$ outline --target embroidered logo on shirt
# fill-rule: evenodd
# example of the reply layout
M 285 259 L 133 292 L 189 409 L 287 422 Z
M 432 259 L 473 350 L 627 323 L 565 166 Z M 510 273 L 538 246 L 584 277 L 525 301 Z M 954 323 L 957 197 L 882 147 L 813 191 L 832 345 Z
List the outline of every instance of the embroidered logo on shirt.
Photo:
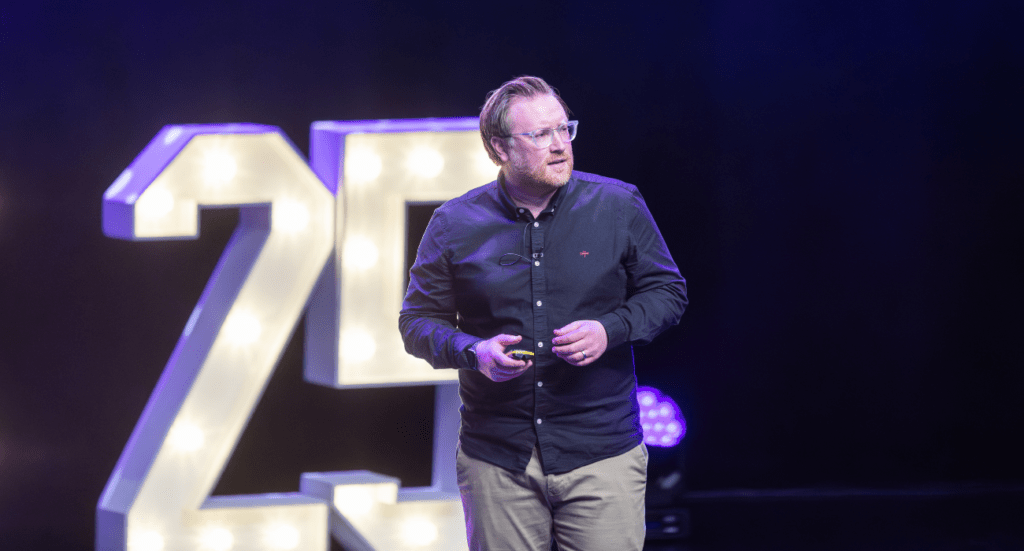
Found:
M 584 258 L 591 253 L 588 252 L 586 251 L 581 251 L 580 255 L 584 257 Z

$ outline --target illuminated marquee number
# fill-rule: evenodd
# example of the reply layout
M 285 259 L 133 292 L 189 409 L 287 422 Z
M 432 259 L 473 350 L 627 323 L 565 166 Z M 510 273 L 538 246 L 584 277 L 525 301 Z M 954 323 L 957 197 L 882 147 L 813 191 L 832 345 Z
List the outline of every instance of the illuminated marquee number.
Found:
M 339 251 L 318 284 L 307 316 L 306 379 L 330 387 L 403 386 L 413 384 L 436 384 L 432 486 L 425 488 L 400 489 L 396 479 L 370 473 L 306 473 L 302 481 L 302 490 L 332 503 L 331 533 L 350 550 L 467 550 L 463 514 L 457 490 L 454 460 L 458 429 L 458 399 L 455 370 L 436 370 L 406 354 L 397 327 L 404 292 L 406 247 L 415 247 L 417 243 L 406 243 L 406 205 L 439 203 L 495 178 L 497 170 L 481 146 L 477 118 L 392 121 L 318 122 L 312 126 L 311 161 L 314 170 L 337 195 L 338 219 L 336 241 Z
M 395 121 L 317 122 L 312 126 L 311 161 L 314 171 L 332 188 L 337 181 L 337 217 L 346 221 L 336 227 L 337 241 L 341 254 L 335 256 L 317 290 L 308 315 L 306 379 L 333 387 L 383 386 L 453 382 L 457 377 L 455 370 L 424 369 L 425 363 L 407 354 L 397 329 L 399 312 L 405 292 L 406 204 L 442 202 L 495 178 L 497 170 L 481 145 L 476 118 Z
M 239 206 L 240 222 L 187 326 L 98 504 L 97 548 L 154 551 L 185 549 L 326 549 L 328 506 L 331 533 L 349 549 L 465 549 L 462 514 L 454 484 L 453 456 L 458 422 L 454 371 L 436 371 L 404 354 L 396 324 L 403 293 L 406 203 L 442 201 L 492 178 L 495 172 L 479 144 L 476 119 L 315 123 L 311 147 L 314 169 L 329 189 L 325 188 L 276 127 L 249 125 L 176 126 L 164 128 L 104 195 L 104 230 L 110 236 L 135 240 L 194 238 L 198 232 L 198 207 Z M 317 282 L 308 318 L 306 379 L 332 387 L 438 384 L 432 487 L 400 490 L 397 480 L 372 473 L 305 473 L 300 494 L 208 497 Z
M 299 494 L 254 496 L 208 497 L 274 368 L 331 251 L 333 240 L 332 196 L 277 128 L 252 125 L 166 126 L 104 195 L 103 223 L 106 235 L 135 240 L 194 238 L 198 232 L 198 208 L 205 206 L 240 206 L 240 222 L 183 333 L 101 497 L 97 513 L 97 548 L 142 551 L 258 549 L 277 550 L 326 550 L 328 509 L 324 501 Z

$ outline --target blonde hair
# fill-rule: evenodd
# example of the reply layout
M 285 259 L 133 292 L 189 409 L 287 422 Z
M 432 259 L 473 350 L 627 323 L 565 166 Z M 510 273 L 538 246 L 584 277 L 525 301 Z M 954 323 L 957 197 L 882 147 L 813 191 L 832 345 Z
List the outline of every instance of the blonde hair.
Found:
M 556 98 L 568 115 L 570 110 L 558 93 L 556 89 L 547 84 L 544 80 L 538 77 L 524 75 L 504 83 L 498 88 L 488 93 L 485 103 L 481 110 L 480 119 L 480 131 L 483 144 L 491 160 L 497 165 L 501 166 L 501 160 L 490 142 L 492 137 L 507 138 L 511 132 L 511 124 L 508 118 L 509 111 L 514 100 L 521 98 L 530 98 L 542 95 L 550 95 Z

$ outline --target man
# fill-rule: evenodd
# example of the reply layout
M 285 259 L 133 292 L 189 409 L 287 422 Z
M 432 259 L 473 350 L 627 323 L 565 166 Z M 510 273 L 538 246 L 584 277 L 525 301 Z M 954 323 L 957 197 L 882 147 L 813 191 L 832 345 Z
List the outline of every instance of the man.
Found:
M 524 76 L 508 82 L 490 94 L 481 112 L 481 133 L 485 148 L 500 170 L 498 179 L 437 208 L 421 241 L 399 323 L 407 351 L 438 368 L 459 368 L 462 425 L 456 463 L 471 550 L 548 550 L 554 537 L 562 551 L 639 551 L 643 545 L 647 452 L 642 442 L 631 344 L 644 344 L 678 321 L 687 303 L 685 285 L 637 188 L 626 183 L 573 170 L 572 142 L 577 128 L 559 94 L 540 78 Z

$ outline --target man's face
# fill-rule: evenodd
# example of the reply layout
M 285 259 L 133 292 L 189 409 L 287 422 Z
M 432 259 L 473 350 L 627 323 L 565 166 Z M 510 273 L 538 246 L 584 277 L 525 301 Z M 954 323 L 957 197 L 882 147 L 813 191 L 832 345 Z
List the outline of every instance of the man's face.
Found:
M 562 139 L 556 132 L 549 146 L 539 149 L 528 136 L 514 136 L 510 139 L 492 138 L 495 148 L 502 160 L 506 179 L 514 185 L 542 192 L 548 192 L 565 184 L 570 177 L 573 166 L 573 155 L 570 141 Z M 512 103 L 509 112 L 512 135 L 548 128 L 554 128 L 567 122 L 567 115 L 557 99 L 549 94 L 527 98 L 519 98 Z

